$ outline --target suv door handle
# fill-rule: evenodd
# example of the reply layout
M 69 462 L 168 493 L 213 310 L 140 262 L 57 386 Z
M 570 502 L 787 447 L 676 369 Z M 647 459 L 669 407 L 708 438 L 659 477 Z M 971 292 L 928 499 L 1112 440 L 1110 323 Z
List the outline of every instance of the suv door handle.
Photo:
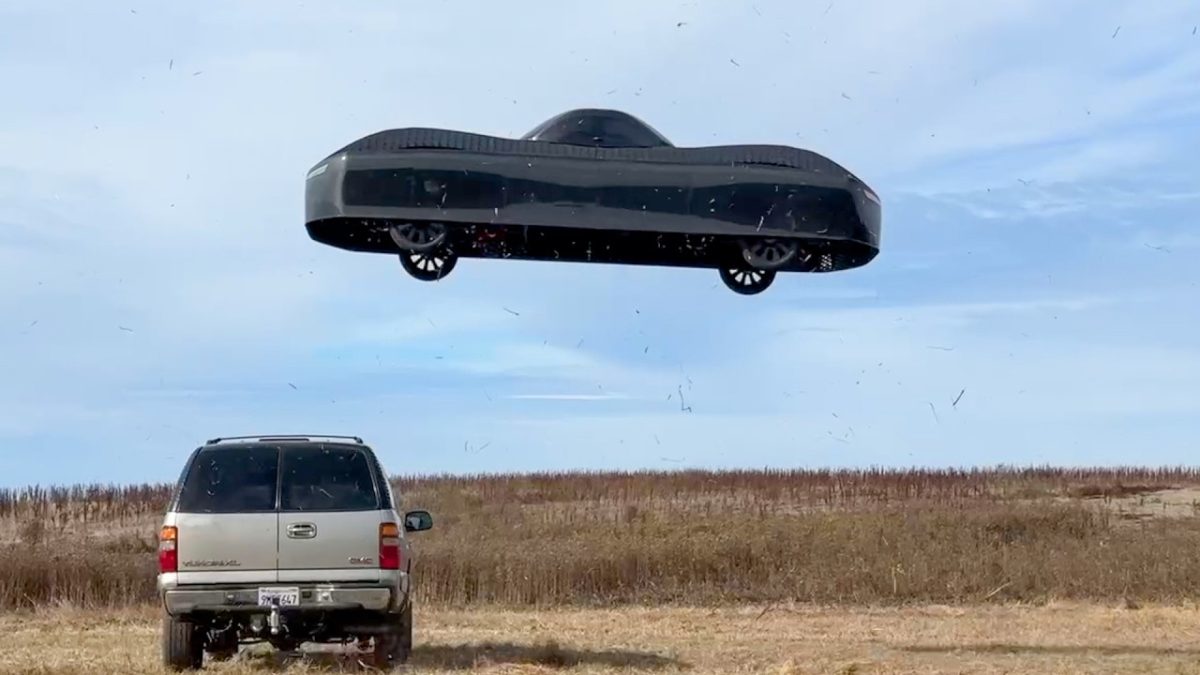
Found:
M 292 523 L 285 529 L 289 538 L 304 539 L 314 538 L 316 535 L 316 528 L 314 523 Z

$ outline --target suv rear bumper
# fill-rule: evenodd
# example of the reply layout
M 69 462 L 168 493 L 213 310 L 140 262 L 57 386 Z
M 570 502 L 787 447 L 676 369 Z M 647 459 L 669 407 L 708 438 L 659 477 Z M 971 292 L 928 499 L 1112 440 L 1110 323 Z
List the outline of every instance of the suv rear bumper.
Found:
M 314 585 L 296 584 L 300 589 L 301 600 L 299 605 L 279 608 L 284 612 L 309 612 L 359 610 L 387 612 L 398 611 L 405 599 L 399 588 L 383 586 L 367 586 L 363 587 L 332 585 Z M 197 612 L 228 613 L 267 613 L 271 609 L 267 606 L 258 605 L 258 585 L 220 588 L 178 588 L 163 590 L 162 595 L 165 611 L 171 615 L 184 615 Z M 283 584 L 264 584 L 264 586 L 277 586 Z

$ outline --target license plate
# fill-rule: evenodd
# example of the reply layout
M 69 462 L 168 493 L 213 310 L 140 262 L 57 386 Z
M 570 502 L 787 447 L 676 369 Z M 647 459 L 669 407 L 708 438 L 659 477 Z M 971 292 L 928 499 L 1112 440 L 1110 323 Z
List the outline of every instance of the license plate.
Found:
M 260 587 L 258 590 L 258 605 L 263 606 L 279 606 L 283 607 L 292 606 L 296 606 L 300 604 L 300 591 L 298 587 Z

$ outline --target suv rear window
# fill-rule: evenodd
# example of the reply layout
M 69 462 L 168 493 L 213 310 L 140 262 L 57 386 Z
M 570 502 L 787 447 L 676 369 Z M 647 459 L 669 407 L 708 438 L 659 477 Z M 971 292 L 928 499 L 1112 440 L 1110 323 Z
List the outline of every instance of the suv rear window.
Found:
M 212 448 L 199 450 L 181 488 L 177 510 L 181 512 L 195 513 L 271 512 L 275 509 L 278 460 L 278 449 L 274 447 L 253 447 L 249 448 Z
M 336 511 L 373 510 L 381 508 L 367 454 L 356 448 L 316 446 L 299 448 L 286 448 L 283 453 L 281 511 Z

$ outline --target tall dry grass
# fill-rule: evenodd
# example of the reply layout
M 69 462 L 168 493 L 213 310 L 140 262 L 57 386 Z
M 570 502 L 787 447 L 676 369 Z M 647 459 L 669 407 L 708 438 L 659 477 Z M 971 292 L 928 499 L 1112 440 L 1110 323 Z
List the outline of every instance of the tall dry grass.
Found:
M 436 529 L 416 536 L 418 596 L 422 602 L 465 604 L 716 603 L 787 600 L 827 603 L 963 603 L 1056 598 L 1165 601 L 1193 598 L 1200 585 L 1200 517 L 1158 518 L 1129 523 L 1110 506 L 1113 501 L 1165 488 L 1200 485 L 1200 469 L 1063 469 L 1002 467 L 976 470 L 708 471 L 409 477 L 395 479 L 403 506 L 428 508 L 435 514 Z M 0 609 L 67 602 L 79 606 L 129 605 L 154 601 L 154 532 L 170 490 L 165 484 L 127 487 L 85 486 L 0 491 L 0 568 Z

